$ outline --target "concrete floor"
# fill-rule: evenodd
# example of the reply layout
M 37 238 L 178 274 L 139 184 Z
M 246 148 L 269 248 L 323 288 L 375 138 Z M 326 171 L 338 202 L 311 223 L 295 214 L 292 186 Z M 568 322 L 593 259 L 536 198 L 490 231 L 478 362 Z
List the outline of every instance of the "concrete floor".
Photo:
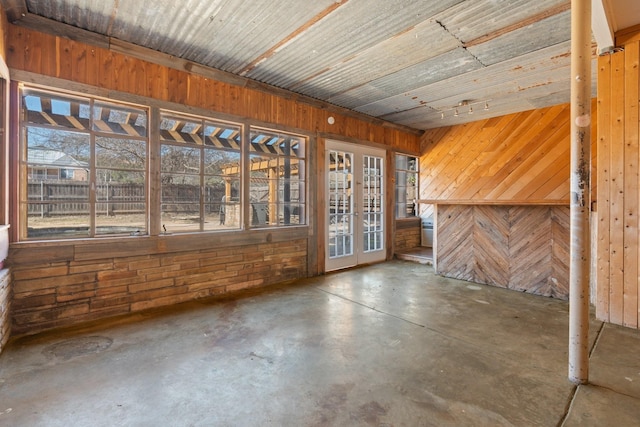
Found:
M 198 302 L 73 329 L 13 340 L 0 357 L 0 426 L 545 426 L 628 426 L 640 424 L 640 332 L 592 321 L 591 385 L 575 387 L 567 380 L 568 307 L 566 302 L 434 276 L 432 267 L 404 261 L 394 261 L 213 301 Z

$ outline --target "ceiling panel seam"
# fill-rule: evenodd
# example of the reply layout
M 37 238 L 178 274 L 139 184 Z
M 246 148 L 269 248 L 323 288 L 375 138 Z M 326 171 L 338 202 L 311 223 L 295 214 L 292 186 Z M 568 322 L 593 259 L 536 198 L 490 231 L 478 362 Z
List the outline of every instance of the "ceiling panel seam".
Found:
M 443 23 L 439 20 L 435 20 L 435 22 L 439 25 L 447 32 L 453 37 L 455 38 L 460 42 L 460 46 L 479 63 L 482 67 L 486 67 L 486 66 L 478 57 L 468 50 L 463 40 L 459 39 L 459 37 L 448 29 L 444 23 Z

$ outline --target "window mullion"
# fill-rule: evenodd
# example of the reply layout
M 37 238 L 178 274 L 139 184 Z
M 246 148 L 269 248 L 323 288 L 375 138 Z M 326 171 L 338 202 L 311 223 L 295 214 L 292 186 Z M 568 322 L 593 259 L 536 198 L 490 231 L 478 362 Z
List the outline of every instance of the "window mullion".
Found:
M 24 177 L 21 181 L 20 220 L 28 225 L 27 232 L 21 234 L 21 238 L 53 238 L 96 237 L 100 235 L 118 235 L 130 230 L 148 230 L 148 207 L 147 127 L 148 113 L 143 108 L 82 96 L 24 87 L 20 95 L 21 112 L 20 173 Z
M 161 221 L 161 181 L 160 144 L 160 110 L 156 107 L 151 107 L 149 117 L 149 139 L 148 143 L 149 161 L 147 162 L 148 186 L 148 197 L 149 203 L 148 207 L 149 235 L 158 235 L 163 231 Z
M 241 174 L 240 178 L 241 186 L 241 200 L 240 204 L 242 211 L 242 229 L 246 230 L 250 228 L 251 224 L 252 216 L 250 194 L 251 169 L 250 162 L 250 153 L 251 135 L 249 125 L 244 125 L 242 129 L 241 150 Z
M 200 195 L 199 199 L 200 219 L 200 231 L 205 231 L 205 160 L 205 152 L 206 150 L 203 144 L 200 148 L 201 153 L 200 158 Z
M 89 169 L 90 167 L 89 176 L 89 236 L 94 237 L 97 235 L 96 224 L 97 199 L 96 192 L 97 174 L 96 169 L 96 156 L 95 137 L 95 133 L 93 130 L 94 112 L 94 103 L 93 99 L 90 99 L 89 104 L 90 105 L 89 112 L 89 126 L 90 142 Z

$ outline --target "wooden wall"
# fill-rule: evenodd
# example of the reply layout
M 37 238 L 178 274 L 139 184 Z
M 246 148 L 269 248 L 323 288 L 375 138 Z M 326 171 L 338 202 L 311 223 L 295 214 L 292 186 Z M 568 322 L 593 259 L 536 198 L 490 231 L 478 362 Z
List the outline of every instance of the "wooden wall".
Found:
M 11 330 L 11 299 L 12 295 L 11 282 L 11 274 L 9 269 L 0 269 L 0 353 L 1 353 L 10 336 Z
M 408 249 L 417 247 L 421 245 L 421 222 L 419 218 L 396 220 L 395 224 L 394 241 L 394 253 Z
M 426 132 L 421 141 L 420 171 L 421 215 L 436 215 L 436 233 L 435 262 L 437 272 L 442 275 L 564 299 L 568 298 L 569 232 L 568 212 L 570 187 L 570 104 L 564 104 Z M 593 129 L 593 175 L 595 183 L 596 133 Z M 592 106 L 594 116 L 597 107 L 594 99 Z
M 8 115 L 8 94 L 5 92 L 0 98 L 0 103 L 4 103 L 0 107 L 0 225 L 9 224 L 9 179 L 8 166 L 9 162 L 8 131 L 9 118 Z M 6 48 L 8 23 L 4 9 L 0 6 L 0 78 L 4 79 L 8 79 L 8 69 L 6 63 L 6 58 L 7 52 Z M 8 87 L 8 82 L 3 80 L 3 87 L 0 87 L 0 93 L 5 91 Z
M 438 204 L 437 209 L 437 253 L 436 272 L 444 276 L 562 299 L 568 299 L 569 277 L 569 206 L 513 206 L 457 205 Z
M 569 204 L 570 142 L 570 104 L 564 104 L 543 109 L 533 110 L 426 132 L 421 139 L 420 178 L 420 199 L 432 201 L 492 203 L 531 204 L 560 203 Z M 593 129 L 593 159 L 592 170 L 595 185 L 596 160 L 595 129 Z M 593 116 L 597 115 L 595 99 L 592 104 Z
M 640 98 L 639 80 L 640 36 L 636 29 L 635 33 L 617 35 L 616 45 L 624 45 L 624 50 L 598 57 L 598 162 L 600 166 L 598 181 L 597 272 L 596 314 L 599 319 L 633 328 L 640 328 L 640 285 L 638 264 L 640 259 L 639 242 L 639 199 L 640 178 L 639 117 L 638 106 Z
M 0 96 L 0 102 L 4 101 L 4 105 L 0 109 L 4 114 L 0 114 L 0 126 L 1 130 L 0 135 L 0 225 L 8 224 L 9 210 L 8 158 L 8 100 L 3 100 Z M 0 353 L 1 353 L 10 336 L 11 330 L 11 317 L 12 283 L 10 270 L 0 268 Z M 4 9 L 0 8 L 0 68 L 5 68 L 7 30 L 8 24 Z

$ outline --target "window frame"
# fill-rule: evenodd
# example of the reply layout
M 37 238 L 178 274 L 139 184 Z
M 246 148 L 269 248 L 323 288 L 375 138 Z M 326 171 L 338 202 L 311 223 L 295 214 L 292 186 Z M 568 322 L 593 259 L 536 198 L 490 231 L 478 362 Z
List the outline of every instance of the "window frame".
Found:
M 416 200 L 418 199 L 419 194 L 419 157 L 414 155 L 399 153 L 395 153 L 394 159 L 395 171 L 395 179 L 394 192 L 395 200 L 394 213 L 395 219 L 408 219 L 418 217 L 417 206 Z M 411 204 L 409 198 L 408 189 L 412 186 L 414 189 L 413 208 L 410 214 L 407 207 Z M 399 158 L 406 158 L 405 164 L 409 165 L 412 159 L 415 161 L 415 169 L 412 169 L 408 166 L 404 168 L 399 166 Z M 407 184 L 410 176 L 414 176 L 415 185 L 411 186 Z M 402 190 L 404 197 L 399 197 Z M 404 215 L 399 215 L 400 212 L 404 212 Z
M 249 217 L 247 223 L 249 228 L 286 228 L 296 226 L 307 226 L 309 221 L 308 214 L 308 153 L 309 137 L 300 134 L 258 126 L 249 126 L 248 147 L 248 193 L 246 202 L 249 206 Z M 268 177 L 258 177 L 253 170 L 254 159 L 261 157 L 267 159 L 276 160 L 278 171 L 283 170 L 283 176 L 278 172 L 273 175 L 275 179 Z M 251 202 L 253 188 L 252 183 L 267 179 L 269 187 L 269 200 L 265 203 Z M 270 144 L 253 143 L 256 135 L 264 137 L 269 141 L 280 138 L 298 140 L 297 154 L 294 145 Z M 296 193 L 291 184 L 298 182 L 297 195 L 298 193 L 297 203 L 290 200 L 292 194 Z M 277 220 L 274 224 L 272 214 L 274 207 L 277 212 Z M 293 215 L 298 217 L 298 223 L 290 222 Z M 291 174 L 296 169 L 298 178 L 294 180 Z M 271 197 L 272 188 L 275 188 L 275 202 Z M 266 213 L 260 212 L 262 205 L 266 205 Z M 262 216 L 267 218 L 268 223 L 264 222 Z M 286 194 L 289 190 L 289 201 Z M 284 146 L 285 153 L 281 152 Z M 297 215 L 295 206 L 298 206 Z
M 242 171 L 242 158 L 244 154 L 244 124 L 223 120 L 219 120 L 212 117 L 186 114 L 168 109 L 160 109 L 158 128 L 160 132 L 157 143 L 159 152 L 160 200 L 158 215 L 162 223 L 162 232 L 189 233 L 213 232 L 222 231 L 237 231 L 243 229 L 242 212 L 242 190 L 244 175 Z M 207 153 L 208 152 L 233 153 L 237 155 L 237 167 L 238 171 L 236 177 L 237 207 L 233 209 L 236 213 L 235 227 L 205 229 L 207 200 L 205 193 L 206 188 L 205 181 L 214 177 L 223 177 L 222 170 L 219 174 L 207 173 Z M 176 231 L 166 227 L 165 222 L 162 218 L 164 213 L 163 204 L 164 174 L 174 174 L 180 176 L 198 177 L 199 183 L 199 195 L 197 201 L 190 204 L 198 204 L 199 210 L 199 230 L 187 229 Z M 189 150 L 199 150 L 198 167 L 198 172 L 189 173 L 185 171 L 177 172 L 171 172 L 163 169 L 163 147 L 184 147 Z M 212 141 L 209 135 L 204 134 L 208 124 L 228 127 L 222 133 L 234 129 L 239 142 L 233 137 L 228 147 L 209 145 L 206 140 Z M 163 138 L 162 131 L 171 133 L 167 130 L 161 128 L 166 120 L 184 120 L 184 127 L 188 124 L 200 124 L 195 133 L 182 132 L 174 139 Z M 228 214 L 228 209 L 236 205 L 232 200 L 226 200 L 228 191 L 232 197 L 233 184 L 228 189 L 225 184 L 225 197 L 221 199 L 218 214 L 219 225 L 225 225 Z M 181 134 L 192 141 L 179 140 Z M 232 146 L 237 143 L 237 148 Z M 223 138 L 228 142 L 228 138 Z
M 12 120 L 15 124 L 17 143 L 11 150 L 17 164 L 12 174 L 10 214 L 16 227 L 16 242 L 31 243 L 59 240 L 64 241 L 92 241 L 98 239 L 116 239 L 135 236 L 171 236 L 172 231 L 162 229 L 161 206 L 161 139 L 159 133 L 160 116 L 164 112 L 181 116 L 197 116 L 209 121 L 229 123 L 239 126 L 241 138 L 239 187 L 239 203 L 240 226 L 226 230 L 217 229 L 174 233 L 179 236 L 189 233 L 235 233 L 261 229 L 285 229 L 293 227 L 309 227 L 309 206 L 314 204 L 309 199 L 309 192 L 313 186 L 309 172 L 311 167 L 310 147 L 315 135 L 300 130 L 296 131 L 281 125 L 209 110 L 203 107 L 193 107 L 135 95 L 122 97 L 118 92 L 110 94 L 108 98 L 98 95 L 95 87 L 79 84 L 73 84 L 63 89 L 46 83 L 16 81 L 11 90 L 11 97 L 17 101 L 12 104 Z M 145 204 L 145 231 L 128 233 L 96 234 L 95 205 L 91 214 L 90 230 L 94 230 L 92 234 L 45 236 L 27 236 L 27 212 L 23 207 L 29 202 L 23 194 L 27 185 L 26 142 L 24 134 L 29 123 L 23 116 L 23 90 L 56 94 L 64 98 L 80 98 L 91 102 L 115 104 L 144 110 L 146 115 Z M 285 224 L 281 221 L 276 224 L 251 224 L 250 183 L 251 176 L 249 162 L 251 151 L 250 135 L 252 130 L 265 131 L 300 139 L 303 143 L 302 156 L 304 167 L 299 173 L 300 178 L 296 185 L 302 184 L 298 200 L 291 202 L 298 205 L 296 215 L 300 215 L 300 220 Z M 95 185 L 96 175 L 95 153 L 93 153 L 91 182 Z M 96 205 L 95 188 L 90 202 Z M 91 133 L 92 147 L 95 137 Z
M 40 241 L 56 239 L 68 240 L 81 239 L 98 239 L 123 236 L 133 234 L 148 234 L 150 226 L 149 213 L 150 152 L 151 140 L 149 128 L 150 108 L 139 104 L 94 96 L 90 94 L 73 92 L 32 84 L 19 83 L 17 87 L 17 110 L 19 114 L 18 127 L 19 162 L 16 201 L 17 215 L 19 227 L 18 236 L 19 241 Z M 88 160 L 82 168 L 86 171 L 87 196 L 77 203 L 88 205 L 86 211 L 81 210 L 77 212 L 88 216 L 88 224 L 71 223 L 70 227 L 78 227 L 79 232 L 61 236 L 61 232 L 48 236 L 28 236 L 30 198 L 28 193 L 29 179 L 33 175 L 29 170 L 33 167 L 28 154 L 29 148 L 28 133 L 31 129 L 38 130 L 83 135 L 87 138 Z M 98 231 L 100 226 L 98 205 L 111 202 L 99 198 L 99 182 L 96 171 L 103 170 L 129 172 L 142 174 L 143 178 L 142 186 L 143 198 L 134 202 L 145 206 L 141 214 L 143 227 L 132 225 L 131 230 L 102 233 Z M 96 152 L 97 140 L 102 139 L 141 141 L 144 145 L 144 166 L 140 168 L 121 168 L 99 164 Z M 69 124 L 60 124 L 50 116 L 45 118 L 45 123 L 30 122 L 26 116 L 25 97 L 31 94 L 42 97 L 47 95 L 51 97 L 51 116 L 60 115 L 53 112 L 53 99 L 57 98 L 56 102 L 69 102 L 70 114 L 66 116 Z M 102 110 L 106 106 L 108 117 L 128 111 L 127 116 L 135 115 L 134 125 L 128 117 L 120 132 L 110 127 L 108 123 L 118 126 L 118 122 L 107 119 L 107 124 L 102 119 Z M 72 114 L 71 105 L 73 101 L 77 102 L 77 116 Z M 144 129 L 144 135 L 132 134 L 137 129 Z M 138 125 L 139 112 L 144 115 L 142 124 Z M 61 182 L 59 169 L 57 169 L 57 180 Z M 81 112 L 82 107 L 86 108 L 84 117 Z M 37 165 L 35 169 L 49 169 Z M 44 110 L 40 115 L 47 116 Z M 68 155 L 63 149 L 61 153 Z M 113 226 L 114 231 L 119 227 Z M 101 130 L 99 123 L 103 123 Z

